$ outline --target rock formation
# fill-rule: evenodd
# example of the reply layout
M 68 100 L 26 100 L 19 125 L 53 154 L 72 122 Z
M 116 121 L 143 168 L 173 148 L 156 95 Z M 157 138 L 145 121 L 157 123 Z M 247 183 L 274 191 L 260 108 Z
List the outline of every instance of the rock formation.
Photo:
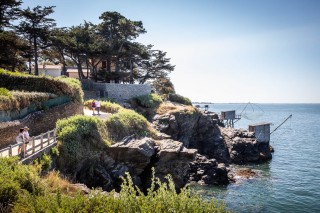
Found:
M 218 118 L 218 115 L 213 113 L 209 114 L 203 113 L 197 110 L 193 112 L 187 112 L 183 110 L 179 111 L 174 111 L 163 114 L 154 116 L 153 123 L 156 129 L 171 136 L 175 140 L 180 141 L 187 147 L 197 149 L 199 153 L 209 158 L 213 158 L 222 163 L 231 163 L 242 164 L 248 162 L 260 162 L 268 160 L 272 158 L 270 145 L 267 143 L 257 142 L 253 133 L 248 132 L 248 131 L 222 127 Z
M 230 153 L 230 161 L 233 163 L 241 164 L 249 162 L 261 162 L 272 159 L 271 151 L 269 143 L 261 142 L 256 141 L 254 134 L 245 130 L 241 129 L 225 128 L 221 128 L 222 134 L 223 135 Z
M 169 135 L 175 140 L 182 142 L 185 147 L 197 149 L 199 153 L 207 156 L 210 158 L 214 158 L 221 162 L 229 163 L 229 154 L 227 146 L 221 133 L 218 124 L 217 114 L 210 115 L 204 114 L 199 111 L 190 112 L 180 111 L 174 111 L 161 115 L 156 115 L 153 119 L 153 123 L 156 129 L 159 131 Z

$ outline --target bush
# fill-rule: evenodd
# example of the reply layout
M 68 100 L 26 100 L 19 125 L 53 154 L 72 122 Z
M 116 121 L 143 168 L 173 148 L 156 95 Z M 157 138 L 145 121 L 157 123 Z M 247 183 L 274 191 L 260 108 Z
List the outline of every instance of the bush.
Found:
M 38 170 L 36 170 L 36 167 L 30 166 L 22 165 L 18 163 L 18 157 L 12 157 L 10 158 L 0 158 L 0 203 L 5 207 L 10 204 L 16 201 L 19 193 L 23 190 L 36 195 L 43 193 L 43 188 L 39 183 L 39 179 L 40 181 Z
M 57 121 L 56 126 L 57 136 L 59 141 L 59 145 L 58 147 L 60 155 L 58 159 L 64 164 L 63 167 L 68 167 L 73 168 L 78 162 L 90 156 L 89 156 L 89 152 L 93 152 L 101 150 L 109 146 L 108 136 L 105 125 L 101 119 L 94 117 L 85 116 L 81 115 L 78 115 Z
M 186 105 L 192 105 L 192 104 L 191 100 L 187 98 L 177 94 L 173 93 L 169 94 L 168 100 L 172 102 L 174 102 Z
M 108 118 L 107 117 L 106 123 L 107 129 L 112 139 L 116 141 L 122 140 L 125 137 L 134 134 L 139 137 L 146 136 L 153 137 L 155 134 L 155 130 L 151 127 L 150 123 L 146 120 L 146 118 L 132 110 L 127 109 L 123 109 L 118 112 L 119 113 L 114 114 Z
M 171 178 L 168 176 L 168 183 L 162 182 L 158 179 L 153 179 L 152 184 L 147 193 L 144 194 L 134 186 L 132 180 L 129 175 L 123 181 L 120 193 L 116 195 L 113 191 L 109 195 L 99 192 L 93 192 L 87 196 L 78 194 L 77 196 L 73 197 L 63 194 L 59 191 L 54 194 L 48 194 L 45 196 L 33 196 L 29 194 L 21 194 L 13 209 L 13 212 L 117 212 L 121 213 L 148 212 L 190 212 L 194 213 L 211 212 L 226 212 L 224 205 L 214 201 L 213 199 L 209 202 L 202 199 L 199 195 L 191 194 L 189 189 L 183 188 L 180 194 L 176 193 L 174 184 Z
M 51 154 L 54 156 L 58 157 L 60 155 L 59 151 L 56 147 L 52 147 L 51 150 Z
M 33 92 L 15 91 L 11 91 L 12 97 L 10 98 L 1 98 L 0 101 L 0 110 L 8 110 L 17 109 L 19 110 L 24 108 L 28 106 L 32 103 L 38 106 L 39 107 L 44 102 L 50 99 L 54 98 L 58 97 L 57 96 L 51 93 Z
M 16 72 L 12 72 L 0 69 L 0 85 L 10 90 L 17 90 L 33 92 L 40 92 L 51 93 L 55 94 L 59 96 L 66 95 L 72 98 L 75 102 L 83 103 L 83 92 L 81 88 L 81 84 L 78 80 L 71 78 L 64 77 L 54 78 L 45 76 L 43 77 L 28 75 Z
M 104 112 L 113 113 L 117 113 L 120 109 L 124 108 L 118 104 L 107 101 L 101 101 L 101 106 L 100 110 Z M 84 102 L 84 106 L 90 108 L 88 109 L 92 109 L 91 106 L 93 99 L 89 99 L 91 100 L 88 100 Z
M 160 96 L 156 94 L 148 94 L 150 95 L 146 95 L 135 97 L 134 99 L 141 107 L 150 108 L 154 108 L 158 106 L 163 102 Z
M 5 88 L 0 88 L 0 96 L 4 96 L 10 98 L 12 98 L 12 95 L 10 91 Z
M 36 164 L 40 165 L 42 170 L 49 171 L 50 167 L 51 169 L 52 160 L 50 156 L 51 155 L 43 154 L 41 157 L 41 158 L 36 159 L 35 162 Z

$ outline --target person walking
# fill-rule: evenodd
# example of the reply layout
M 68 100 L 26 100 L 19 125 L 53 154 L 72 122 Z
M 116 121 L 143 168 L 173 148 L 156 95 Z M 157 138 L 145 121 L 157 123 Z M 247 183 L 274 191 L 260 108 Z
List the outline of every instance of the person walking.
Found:
M 93 100 L 91 105 L 93 113 L 94 116 L 95 114 L 96 102 L 97 101 Z
M 100 114 L 100 110 L 101 104 L 99 98 L 96 102 L 96 109 L 99 116 Z
M 21 153 L 21 149 L 23 149 L 22 151 L 24 152 L 25 150 L 25 146 L 24 142 L 25 140 L 23 132 L 24 132 L 24 128 L 20 128 L 18 136 L 16 137 L 16 141 L 19 145 L 21 143 L 23 144 L 19 146 L 18 149 L 18 153 L 19 155 L 21 154 L 25 154 L 23 153 Z

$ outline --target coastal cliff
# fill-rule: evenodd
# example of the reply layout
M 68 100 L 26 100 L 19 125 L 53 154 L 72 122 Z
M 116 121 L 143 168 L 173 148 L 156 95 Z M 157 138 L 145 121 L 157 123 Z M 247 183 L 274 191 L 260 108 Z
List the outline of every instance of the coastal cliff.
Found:
M 174 139 L 182 142 L 185 147 L 197 149 L 199 153 L 206 156 L 210 159 L 212 158 L 221 163 L 229 163 L 242 164 L 250 162 L 261 162 L 269 160 L 272 158 L 271 152 L 271 148 L 268 143 L 263 142 L 263 143 L 257 141 L 253 133 L 241 129 L 227 128 L 223 127 L 220 122 L 217 114 L 213 113 L 207 114 L 196 109 L 188 110 L 181 105 L 175 104 L 177 106 L 174 110 L 168 111 L 163 114 L 158 114 L 154 116 L 152 122 L 157 130 L 169 135 Z
M 70 123 L 66 122 L 58 128 L 58 135 L 62 140 L 59 146 L 62 155 L 58 158 L 58 169 L 63 173 L 90 187 L 100 187 L 104 190 L 109 191 L 113 189 L 120 190 L 122 179 L 126 172 L 129 172 L 135 185 L 144 191 L 149 187 L 153 168 L 156 177 L 163 181 L 169 173 L 178 191 L 191 181 L 203 184 L 225 185 L 232 181 L 228 166 L 233 163 L 240 164 L 251 162 L 259 162 L 271 159 L 270 149 L 268 144 L 257 143 L 253 134 L 246 131 L 222 127 L 216 113 L 206 114 L 191 106 L 187 106 L 175 103 L 166 102 L 159 107 L 152 119 L 150 124 L 145 118 L 134 111 L 120 108 L 104 123 L 99 119 L 82 116 L 70 119 Z M 78 129 L 86 128 L 76 134 L 77 144 L 68 132 L 64 135 L 64 129 L 68 126 L 74 126 Z M 115 133 L 125 132 L 133 134 L 122 139 L 116 138 L 116 141 L 109 143 L 105 132 L 114 138 Z M 125 125 L 130 124 L 130 129 Z

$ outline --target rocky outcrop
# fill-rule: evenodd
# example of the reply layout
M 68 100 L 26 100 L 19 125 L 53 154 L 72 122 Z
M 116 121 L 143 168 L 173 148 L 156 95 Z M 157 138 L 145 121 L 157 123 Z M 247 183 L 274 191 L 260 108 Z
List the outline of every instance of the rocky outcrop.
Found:
M 272 150 L 269 143 L 256 141 L 254 134 L 245 130 L 241 129 L 225 128 L 220 128 L 223 135 L 229 150 L 231 163 L 241 164 L 249 162 L 261 162 L 269 160 L 272 158 L 271 151 Z
M 189 172 L 190 168 L 189 164 L 194 161 L 197 151 L 196 149 L 189 149 L 185 148 L 181 142 L 175 141 L 171 139 L 162 140 L 157 142 L 158 146 L 157 149 L 156 162 L 154 165 L 155 171 L 155 175 L 162 180 L 164 180 L 164 177 L 170 174 L 175 184 L 176 188 L 182 188 L 188 181 Z
M 199 111 L 188 112 L 183 110 L 179 111 L 175 111 L 166 113 L 166 114 L 153 116 L 153 123 L 156 129 L 162 132 L 171 136 L 175 140 L 182 142 L 185 147 L 197 149 L 199 153 L 207 156 L 210 158 L 214 158 L 221 162 L 229 162 L 229 154 L 228 149 L 221 134 L 218 124 L 219 122 L 216 114 L 205 114 Z
M 91 188 L 101 187 L 104 191 L 109 191 L 113 189 L 119 190 L 122 182 L 121 177 L 125 176 L 127 171 L 130 175 L 134 183 L 143 190 L 149 187 L 152 174 L 152 168 L 154 168 L 156 177 L 163 181 L 167 175 L 171 175 L 177 190 L 186 185 L 190 180 L 194 181 L 198 181 L 204 184 L 224 184 L 228 183 L 227 172 L 226 168 L 213 159 L 209 160 L 203 156 L 197 154 L 197 149 L 186 149 L 181 142 L 170 139 L 155 140 L 146 137 L 137 140 L 133 135 L 125 139 L 121 142 L 114 144 L 105 151 L 98 152 L 94 155 L 89 156 L 74 167 L 78 169 L 74 174 L 77 181 L 84 183 Z
M 171 136 L 175 140 L 182 142 L 187 147 L 197 149 L 199 153 L 209 158 L 213 158 L 222 163 L 233 163 L 240 164 L 248 162 L 259 162 L 268 160 L 272 158 L 271 152 L 271 148 L 268 143 L 257 142 L 253 133 L 243 130 L 239 130 L 231 128 L 226 128 L 222 127 L 217 114 L 213 113 L 207 114 L 196 110 L 192 112 L 181 109 L 180 111 L 172 111 L 162 115 L 156 115 L 153 119 L 153 123 L 156 129 Z
M 195 161 L 193 161 L 190 165 L 189 180 L 192 181 L 198 182 L 200 184 L 224 185 L 229 184 L 228 171 L 226 167 L 223 163 L 219 164 L 218 164 L 217 160 L 213 159 L 208 159 L 204 156 L 198 154 L 196 157 Z

